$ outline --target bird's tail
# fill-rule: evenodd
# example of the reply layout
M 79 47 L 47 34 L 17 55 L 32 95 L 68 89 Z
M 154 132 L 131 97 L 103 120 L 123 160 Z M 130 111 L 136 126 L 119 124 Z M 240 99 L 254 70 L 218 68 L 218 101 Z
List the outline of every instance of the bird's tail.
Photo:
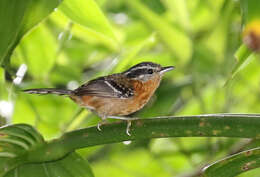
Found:
M 31 94 L 50 94 L 65 95 L 70 95 L 72 94 L 72 90 L 61 89 L 51 88 L 41 88 L 37 89 L 32 89 L 22 90 L 25 92 Z

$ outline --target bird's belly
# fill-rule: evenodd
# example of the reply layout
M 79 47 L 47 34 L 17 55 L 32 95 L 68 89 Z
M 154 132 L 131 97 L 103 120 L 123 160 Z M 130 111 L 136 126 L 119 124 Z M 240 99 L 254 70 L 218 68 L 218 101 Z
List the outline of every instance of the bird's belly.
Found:
M 127 115 L 131 114 L 143 108 L 144 105 L 148 102 L 150 97 L 149 95 L 144 95 L 143 93 L 142 97 L 144 98 L 139 101 L 137 101 L 135 97 L 126 99 L 117 99 L 113 101 L 109 100 L 108 101 L 106 105 L 110 105 L 108 106 L 108 110 L 106 106 L 105 107 L 104 109 L 107 113 L 107 115 L 112 115 L 116 116 L 116 115 L 120 116 Z
M 145 93 L 129 98 L 124 99 L 120 98 L 108 98 L 92 96 L 74 97 L 71 99 L 73 100 L 81 106 L 89 109 L 96 112 L 98 115 L 103 116 L 119 116 L 128 115 L 137 111 L 141 109 L 149 100 L 151 96 L 150 94 L 146 94 Z

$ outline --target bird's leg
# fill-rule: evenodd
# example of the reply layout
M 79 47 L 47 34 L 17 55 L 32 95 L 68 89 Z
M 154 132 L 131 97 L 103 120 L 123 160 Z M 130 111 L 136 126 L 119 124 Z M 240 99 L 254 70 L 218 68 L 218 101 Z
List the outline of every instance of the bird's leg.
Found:
M 102 120 L 97 124 L 97 128 L 100 132 L 101 130 L 101 126 L 107 122 L 106 119 L 108 117 L 104 116 L 100 116 Z
M 133 120 L 137 120 L 138 118 L 125 117 L 115 116 L 110 116 L 107 118 L 122 120 L 126 120 L 127 122 L 126 134 L 129 136 L 131 136 L 130 132 L 131 124 L 132 119 Z
M 128 136 L 131 136 L 130 131 L 131 124 L 131 120 L 127 120 L 127 124 L 126 133 Z

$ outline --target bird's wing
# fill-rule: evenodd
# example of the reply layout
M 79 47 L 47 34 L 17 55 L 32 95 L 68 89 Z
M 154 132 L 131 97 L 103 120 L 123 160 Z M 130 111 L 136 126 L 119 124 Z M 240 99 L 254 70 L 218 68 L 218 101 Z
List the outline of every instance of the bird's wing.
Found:
M 110 78 L 100 77 L 100 78 L 93 80 L 92 80 L 73 91 L 74 94 L 78 96 L 89 95 L 100 97 L 115 98 L 128 98 L 134 95 L 132 88 L 128 88 L 130 87 L 123 84 L 124 83 L 115 82 L 115 80 Z

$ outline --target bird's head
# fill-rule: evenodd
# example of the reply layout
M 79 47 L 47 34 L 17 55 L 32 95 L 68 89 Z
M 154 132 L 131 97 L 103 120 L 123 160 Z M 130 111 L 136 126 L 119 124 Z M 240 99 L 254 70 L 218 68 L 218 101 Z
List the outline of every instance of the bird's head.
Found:
M 133 66 L 123 73 L 126 77 L 132 79 L 136 80 L 140 80 L 144 82 L 148 81 L 149 80 L 159 76 L 159 77 L 163 76 L 164 73 L 169 71 L 175 68 L 173 66 L 169 66 L 163 67 L 159 64 L 158 64 L 151 62 L 143 62 Z

